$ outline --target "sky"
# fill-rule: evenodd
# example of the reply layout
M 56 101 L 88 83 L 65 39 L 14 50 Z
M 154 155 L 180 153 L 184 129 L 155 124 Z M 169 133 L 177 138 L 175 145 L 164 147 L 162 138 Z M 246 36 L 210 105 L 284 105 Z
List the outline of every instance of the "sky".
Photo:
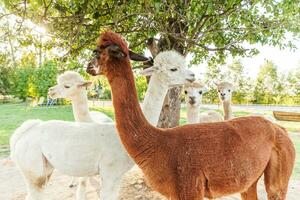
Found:
M 261 52 L 257 55 L 252 57 L 247 57 L 241 58 L 243 57 L 236 58 L 241 60 L 242 63 L 245 68 L 246 74 L 253 79 L 257 77 L 260 67 L 266 59 L 271 60 L 275 63 L 279 72 L 283 73 L 287 73 L 295 68 L 300 65 L 300 40 L 294 41 L 294 45 L 298 48 L 296 50 L 286 49 L 280 49 L 279 47 L 275 47 L 266 45 L 262 46 L 263 45 L 253 45 Z M 192 67 L 192 71 L 196 74 L 198 78 L 202 79 L 206 69 L 207 64 L 199 64 L 201 65 Z M 228 58 L 226 64 L 230 64 L 233 60 L 232 58 Z

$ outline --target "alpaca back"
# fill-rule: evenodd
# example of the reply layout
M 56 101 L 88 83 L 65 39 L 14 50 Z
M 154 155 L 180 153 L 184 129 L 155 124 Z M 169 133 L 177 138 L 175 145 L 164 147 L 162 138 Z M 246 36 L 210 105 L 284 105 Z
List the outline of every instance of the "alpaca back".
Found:
M 202 123 L 218 122 L 224 121 L 222 115 L 214 111 L 209 111 L 205 113 L 201 113 L 199 116 L 199 122 Z

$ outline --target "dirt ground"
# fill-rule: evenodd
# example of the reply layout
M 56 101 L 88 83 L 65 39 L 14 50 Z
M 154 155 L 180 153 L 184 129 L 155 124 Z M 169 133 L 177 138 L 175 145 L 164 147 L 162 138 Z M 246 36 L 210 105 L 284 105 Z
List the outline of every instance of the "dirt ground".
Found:
M 8 161 L 4 159 L 0 161 L 0 200 L 25 200 L 26 190 L 25 185 L 22 177 L 15 165 Z M 68 186 L 71 180 L 71 177 L 63 175 L 56 171 L 55 171 L 45 189 L 45 200 L 68 200 L 75 199 L 75 188 L 69 188 Z M 287 200 L 300 200 L 300 181 L 296 181 L 292 180 L 290 183 L 288 195 Z M 87 200 L 96 200 L 97 196 L 96 189 L 88 183 L 87 190 Z M 263 184 L 261 181 L 258 188 L 259 194 L 259 200 L 267 200 Z M 223 197 L 222 200 L 236 200 L 240 199 L 239 194 L 227 197 Z M 140 200 L 144 199 L 138 198 Z

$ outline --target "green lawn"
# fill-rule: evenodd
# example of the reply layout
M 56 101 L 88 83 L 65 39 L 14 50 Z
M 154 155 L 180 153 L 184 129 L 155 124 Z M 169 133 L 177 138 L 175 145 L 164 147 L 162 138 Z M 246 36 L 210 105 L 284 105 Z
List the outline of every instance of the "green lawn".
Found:
M 43 107 L 28 107 L 24 104 L 0 104 L 0 158 L 2 154 L 8 154 L 7 148 L 10 136 L 16 128 L 28 119 L 36 119 L 47 120 L 56 119 L 60 120 L 73 121 L 72 109 L 71 106 L 65 106 Z M 294 143 L 296 147 L 297 155 L 300 155 L 300 127 L 300 123 L 292 122 L 278 122 L 288 130 L 294 132 L 298 132 L 299 135 L 293 135 L 292 138 Z M 92 107 L 92 110 L 100 111 L 105 113 L 113 118 L 114 116 L 112 107 Z M 293 178 L 300 180 L 300 158 L 297 158 L 296 163 L 295 170 L 294 168 Z M 234 113 L 234 116 L 238 117 L 240 116 L 251 115 L 251 112 L 241 110 Z M 182 108 L 181 115 L 180 124 L 186 123 L 186 109 Z M 269 111 L 264 113 L 270 115 L 271 115 L 272 111 Z M 220 109 L 216 111 L 221 112 Z M 2 150 L 6 148 L 6 151 Z
M 73 121 L 72 109 L 71 106 L 44 107 L 35 107 L 25 106 L 25 104 L 0 104 L 0 125 L 1 123 L 0 132 L 0 145 L 7 145 L 9 137 L 17 127 L 21 125 L 25 121 L 28 119 L 37 119 L 46 120 L 57 119 L 62 120 Z

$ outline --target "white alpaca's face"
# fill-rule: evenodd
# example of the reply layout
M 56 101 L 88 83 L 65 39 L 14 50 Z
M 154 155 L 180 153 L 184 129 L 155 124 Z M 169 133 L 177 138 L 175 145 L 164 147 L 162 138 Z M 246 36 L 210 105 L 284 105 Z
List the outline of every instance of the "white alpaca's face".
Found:
M 185 63 L 185 59 L 179 54 L 173 51 L 165 51 L 157 55 L 157 56 L 154 60 L 154 66 L 147 69 L 140 73 L 147 76 L 151 75 L 155 74 L 163 83 L 164 84 L 169 86 L 167 87 L 171 87 L 193 82 L 195 79 L 195 75 L 192 71 L 187 69 L 187 67 Z
M 58 84 L 50 88 L 49 87 L 48 94 L 49 96 L 54 99 L 59 98 L 65 98 L 71 100 L 75 99 L 78 95 L 80 95 L 83 90 L 85 90 L 88 85 L 90 85 L 90 82 L 86 82 L 78 73 L 74 72 L 65 72 L 65 73 L 59 76 L 57 80 Z
M 220 84 L 220 85 L 217 86 L 218 95 L 221 101 L 226 102 L 231 101 L 233 89 L 233 86 L 232 85 L 228 85 L 224 86 Z
M 185 97 L 185 101 L 187 105 L 192 106 L 199 106 L 202 102 L 203 94 L 208 90 L 204 87 L 195 87 L 189 86 L 191 87 L 185 87 L 184 89 Z
M 175 65 L 173 66 L 168 66 L 168 68 L 166 69 L 162 69 L 160 73 L 159 74 L 160 78 L 166 82 L 169 86 L 170 87 L 184 84 L 193 82 L 195 80 L 195 76 L 193 72 L 184 67 L 184 66 Z

